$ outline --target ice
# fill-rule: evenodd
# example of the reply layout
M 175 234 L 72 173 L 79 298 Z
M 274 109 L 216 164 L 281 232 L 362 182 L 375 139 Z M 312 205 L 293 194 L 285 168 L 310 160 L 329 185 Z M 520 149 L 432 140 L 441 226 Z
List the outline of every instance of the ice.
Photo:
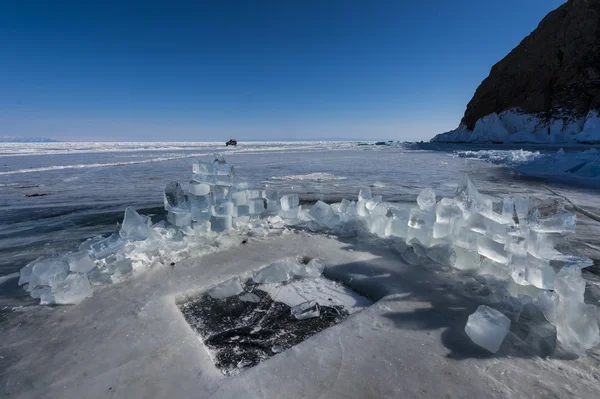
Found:
M 65 258 L 61 257 L 52 258 L 39 261 L 33 266 L 31 275 L 29 279 L 29 291 L 38 286 L 42 286 L 57 287 L 64 282 L 69 273 L 69 267 Z
M 451 231 L 451 225 L 450 223 L 438 222 L 436 221 L 433 226 L 433 238 L 436 239 L 444 238 L 450 235 Z
M 454 268 L 461 270 L 475 270 L 480 268 L 481 264 L 481 257 L 479 253 L 475 251 L 471 251 L 457 246 L 454 250 L 455 254 Z
M 199 161 L 199 162 L 194 163 L 192 168 L 193 174 L 202 175 L 213 175 L 215 172 L 214 167 L 214 163 L 212 162 Z
M 424 211 L 428 211 L 432 209 L 436 206 L 436 194 L 432 188 L 424 188 L 420 193 L 417 198 L 417 202 L 420 209 Z
M 373 215 L 370 219 L 370 232 L 380 237 L 386 237 L 390 235 L 390 227 L 391 219 L 384 216 L 378 215 Z
M 372 195 L 370 187 L 368 187 L 364 186 L 366 187 L 361 187 L 359 192 L 358 199 L 360 201 L 368 201 L 372 199 Z
M 390 222 L 390 235 L 401 238 L 406 238 L 408 226 L 408 221 L 404 219 L 392 219 Z
M 492 240 L 487 237 L 479 237 L 477 241 L 477 249 L 480 254 L 496 262 L 503 264 L 509 264 L 511 255 L 504 250 L 504 245 Z
M 320 276 L 323 272 L 325 268 L 325 264 L 326 265 L 324 260 L 317 258 L 315 258 L 311 260 L 304 266 L 304 276 L 309 277 L 315 278 Z
M 595 306 L 584 303 L 585 280 L 581 276 L 581 269 L 573 267 L 561 270 L 557 275 L 555 282 L 555 291 L 558 295 L 558 301 L 555 301 L 556 306 L 554 310 L 554 315 L 557 331 L 557 338 L 563 348 L 571 353 L 578 355 L 584 355 L 587 350 L 599 344 L 600 344 L 600 335 L 597 318 L 597 311 Z M 548 308 L 546 312 L 552 313 Z
M 382 196 L 375 196 L 371 198 L 373 199 L 367 200 L 366 199 L 365 206 L 370 213 L 372 213 L 373 210 L 380 205 L 384 205 L 380 203 L 382 202 Z
M 263 284 L 284 282 L 296 278 L 315 278 L 321 275 L 325 267 L 324 261 L 318 258 L 314 258 L 306 264 L 301 264 L 297 258 L 287 258 L 273 263 L 254 274 L 253 279 L 255 283 Z
M 152 234 L 151 221 L 148 216 L 139 215 L 133 207 L 126 207 L 124 218 L 119 234 L 124 240 L 134 241 L 145 240 Z
M 210 220 L 211 226 L 211 230 L 214 232 L 223 232 L 228 230 L 232 228 L 232 222 L 233 224 L 232 216 L 228 215 L 213 215 Z
M 126 241 L 121 238 L 120 235 L 115 233 L 94 243 L 89 246 L 90 255 L 96 260 L 104 258 L 118 251 L 125 245 Z
M 31 262 L 22 268 L 21 268 L 19 273 L 20 277 L 19 278 L 18 285 L 20 286 L 24 284 L 29 283 L 32 273 L 33 266 L 37 263 L 43 259 L 39 258 Z
M 250 209 L 248 205 L 238 205 L 240 206 L 236 206 L 234 210 L 234 216 L 236 217 L 240 217 L 247 216 L 251 213 L 249 211 Z
M 576 216 L 561 208 L 555 214 L 545 218 L 541 217 L 539 209 L 534 209 L 531 214 L 530 225 L 531 230 L 544 233 L 561 233 L 563 234 L 575 232 L 576 226 Z
M 379 204 L 374 207 L 374 208 L 370 210 L 370 214 L 373 216 L 383 216 L 383 217 L 387 216 L 388 212 L 388 207 L 383 203 L 379 203 Z
M 166 185 L 164 192 L 164 206 L 166 210 L 171 211 L 188 211 L 190 205 L 188 199 L 183 190 L 181 186 L 178 182 L 171 182 Z
M 286 220 L 296 220 L 300 219 L 301 215 L 301 208 L 302 207 L 298 206 L 297 207 L 287 210 L 281 210 L 280 212 L 280 216 Z
M 69 268 L 71 272 L 83 273 L 87 273 L 94 269 L 95 265 L 93 261 L 90 256 L 88 251 L 81 251 L 73 253 L 67 255 L 67 261 Z
M 245 291 L 241 284 L 239 278 L 236 277 L 226 281 L 218 285 L 212 289 L 208 293 L 212 299 L 222 299 L 237 295 Z
M 273 263 L 259 271 L 253 276 L 253 281 L 260 284 L 282 282 L 290 280 L 296 276 L 304 274 L 301 269 L 303 268 L 296 259 L 289 258 L 279 261 Z
M 329 205 L 319 200 L 317 203 L 313 205 L 309 212 L 309 214 L 314 221 L 320 225 L 328 228 L 332 228 L 336 226 L 340 220 L 339 216 L 337 215 Z
M 265 207 L 265 200 L 262 198 L 254 198 L 256 199 L 251 199 L 248 204 L 249 208 L 249 214 L 252 215 L 258 215 L 264 212 L 266 208 Z
M 187 226 L 191 224 L 192 220 L 192 214 L 187 211 L 178 211 L 170 210 L 167 214 L 167 221 L 173 225 L 179 227 Z
M 495 353 L 499 350 L 501 345 L 509 330 L 511 324 L 510 319 L 500 312 L 494 309 L 484 305 L 480 305 L 474 313 L 469 316 L 465 328 L 465 332 L 474 343 L 490 352 Z
M 300 320 L 304 320 L 312 318 L 319 317 L 320 315 L 320 307 L 318 303 L 314 301 L 308 301 L 295 306 L 291 308 L 291 313 L 296 319 Z
M 492 260 L 484 257 L 482 263 L 481 261 L 481 266 L 478 271 L 481 275 L 485 275 L 490 276 L 498 280 L 503 281 L 508 281 L 511 277 L 509 272 L 509 268 L 505 265 L 495 262 Z
M 469 214 L 478 195 L 479 195 L 478 191 L 475 186 L 466 174 L 462 176 L 455 194 L 455 200 L 457 205 L 463 212 L 465 216 Z
M 189 187 L 189 193 L 195 196 L 204 196 L 209 194 L 211 188 L 209 184 L 197 182 L 195 181 L 191 181 Z
M 240 300 L 246 302 L 256 303 L 260 302 L 260 297 L 255 294 L 251 293 L 245 293 L 239 297 Z
M 238 191 L 231 194 L 231 199 L 233 203 L 237 206 L 246 205 L 248 204 L 248 193 L 247 189 L 242 191 Z
M 414 229 L 433 229 L 433 225 L 435 220 L 435 213 L 430 210 L 426 211 L 420 209 L 415 207 L 411 209 L 409 218 L 408 222 L 408 226 Z
M 234 206 L 233 202 L 225 201 L 214 206 L 214 210 L 213 213 L 214 215 L 225 216 L 233 216 L 234 212 Z
M 90 284 L 86 275 L 81 273 L 72 273 L 66 277 L 62 284 L 52 289 L 52 293 L 56 304 L 77 304 L 83 301 L 84 299 L 92 296 L 92 290 Z
M 461 210 L 458 206 L 454 200 L 447 198 L 443 198 L 436 204 L 436 222 L 442 223 L 449 224 L 456 218 L 462 216 Z

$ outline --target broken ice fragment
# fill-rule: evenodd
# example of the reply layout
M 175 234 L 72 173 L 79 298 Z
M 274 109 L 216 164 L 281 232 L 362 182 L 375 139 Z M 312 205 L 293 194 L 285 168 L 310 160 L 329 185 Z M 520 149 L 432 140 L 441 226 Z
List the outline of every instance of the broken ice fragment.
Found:
M 303 267 L 299 264 L 297 260 L 292 258 L 288 258 L 280 261 L 275 262 L 257 272 L 253 277 L 253 281 L 260 284 L 267 283 L 274 283 L 287 281 L 300 274 Z
M 329 205 L 319 200 L 317 203 L 313 205 L 309 212 L 309 214 L 314 221 L 320 225 L 328 228 L 332 228 L 336 226 L 340 220 L 339 215 L 337 215 Z
M 67 256 L 67 261 L 71 272 L 86 273 L 92 270 L 95 266 L 94 262 L 89 255 L 89 251 L 80 251 L 78 252 L 72 253 Z
M 242 301 L 245 302 L 257 303 L 260 302 L 260 297 L 255 294 L 251 293 L 246 293 L 242 295 L 238 298 Z
M 466 217 L 471 211 L 474 202 L 479 194 L 475 186 L 469 178 L 465 173 L 461 178 L 461 179 L 457 188 L 455 196 L 455 201 L 458 206 L 463 212 Z
M 238 277 L 226 281 L 218 285 L 209 291 L 208 294 L 214 299 L 222 299 L 237 295 L 243 292 L 244 290 Z
M 511 322 L 504 314 L 494 309 L 484 305 L 480 305 L 474 313 L 469 316 L 465 328 L 465 332 L 474 343 L 483 348 L 493 353 L 498 351 L 509 330 Z
M 166 210 L 171 211 L 189 211 L 189 203 L 188 199 L 183 190 L 181 186 L 178 182 L 171 182 L 165 187 L 164 194 L 164 206 Z
M 107 256 L 116 252 L 123 247 L 127 242 L 121 238 L 119 234 L 114 233 L 108 237 L 102 238 L 98 241 L 91 244 L 89 248 L 91 257 L 97 260 L 101 259 Z
M 311 277 L 315 278 L 320 276 L 323 272 L 325 268 L 325 262 L 319 258 L 315 258 L 311 260 L 304 266 L 304 272 L 306 277 Z
M 309 301 L 302 303 L 291 308 L 291 313 L 295 318 L 299 320 L 303 320 L 318 317 L 320 316 L 320 308 L 319 304 L 315 301 Z
M 52 289 L 52 293 L 56 304 L 78 304 L 86 298 L 92 296 L 92 291 L 87 276 L 81 273 L 72 273 L 66 278 L 62 284 Z
M 133 241 L 138 241 L 147 239 L 152 234 L 151 221 L 149 217 L 138 214 L 133 207 L 127 207 L 125 211 L 124 218 L 119 234 L 123 239 Z
M 364 186 L 366 187 L 361 187 L 359 192 L 358 199 L 360 201 L 368 201 L 372 199 L 372 196 L 370 187 L 368 187 Z
M 417 203 L 420 209 L 424 211 L 428 211 L 434 208 L 436 204 L 436 194 L 432 188 L 424 188 L 420 193 L 417 198 Z

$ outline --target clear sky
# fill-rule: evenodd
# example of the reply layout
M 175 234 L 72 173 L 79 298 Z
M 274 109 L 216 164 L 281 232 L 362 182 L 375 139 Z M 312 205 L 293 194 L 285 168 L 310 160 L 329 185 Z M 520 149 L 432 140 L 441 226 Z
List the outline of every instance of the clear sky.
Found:
M 66 140 L 201 141 L 276 139 L 314 139 L 429 140 L 434 134 L 456 128 L 475 89 L 491 68 L 537 26 L 541 19 L 564 0 L 478 0 L 360 1 L 350 0 L 188 1 L 64 1 L 30 0 L 0 2 L 0 135 L 44 136 Z

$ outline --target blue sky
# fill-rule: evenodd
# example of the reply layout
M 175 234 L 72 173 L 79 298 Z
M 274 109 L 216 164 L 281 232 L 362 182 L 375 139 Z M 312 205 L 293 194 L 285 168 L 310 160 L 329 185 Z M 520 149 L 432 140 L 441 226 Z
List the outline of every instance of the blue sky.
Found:
M 104 141 L 177 141 L 283 139 L 293 140 L 339 138 L 384 140 L 427 140 L 437 133 L 455 128 L 478 84 L 488 75 L 490 68 L 532 31 L 547 13 L 564 2 L 559 0 L 502 0 L 340 1 L 310 0 L 150 2 L 110 1 L 95 2 L 41 1 L 3 1 L 0 8 L 0 135 L 46 136 L 65 140 Z

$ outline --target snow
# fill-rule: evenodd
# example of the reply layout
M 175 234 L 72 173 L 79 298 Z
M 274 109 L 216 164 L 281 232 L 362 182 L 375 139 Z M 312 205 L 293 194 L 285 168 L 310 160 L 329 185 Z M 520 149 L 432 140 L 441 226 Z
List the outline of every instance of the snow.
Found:
M 577 119 L 557 117 L 549 121 L 535 115 L 527 114 L 515 109 L 509 109 L 498 114 L 493 113 L 482 118 L 477 121 L 472 132 L 463 123 L 455 130 L 437 135 L 430 141 L 444 143 L 532 143 L 600 143 L 600 117 L 596 111 L 590 111 L 586 117 Z

